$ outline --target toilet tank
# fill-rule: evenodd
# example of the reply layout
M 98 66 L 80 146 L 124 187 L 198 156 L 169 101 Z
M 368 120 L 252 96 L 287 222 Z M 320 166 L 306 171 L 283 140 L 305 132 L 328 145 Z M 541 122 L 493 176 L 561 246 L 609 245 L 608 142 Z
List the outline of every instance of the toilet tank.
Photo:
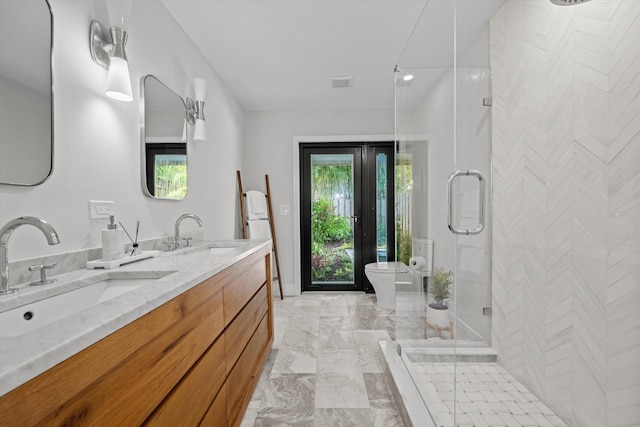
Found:
M 434 245 L 434 241 L 430 239 L 420 238 L 413 238 L 412 243 L 412 257 L 423 257 L 426 262 L 426 267 L 422 271 L 425 276 L 431 276 L 433 269 L 433 261 Z

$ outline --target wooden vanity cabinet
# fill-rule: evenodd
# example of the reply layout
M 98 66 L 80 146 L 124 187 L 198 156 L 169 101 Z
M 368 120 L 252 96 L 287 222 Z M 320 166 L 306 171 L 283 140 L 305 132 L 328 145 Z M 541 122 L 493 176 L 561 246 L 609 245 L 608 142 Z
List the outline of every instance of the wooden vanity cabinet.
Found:
M 194 426 L 238 426 L 241 421 L 273 342 L 273 325 L 270 246 L 252 254 L 19 387 L 0 398 L 0 418 L 3 426 L 51 425 L 58 426 L 105 425 Z

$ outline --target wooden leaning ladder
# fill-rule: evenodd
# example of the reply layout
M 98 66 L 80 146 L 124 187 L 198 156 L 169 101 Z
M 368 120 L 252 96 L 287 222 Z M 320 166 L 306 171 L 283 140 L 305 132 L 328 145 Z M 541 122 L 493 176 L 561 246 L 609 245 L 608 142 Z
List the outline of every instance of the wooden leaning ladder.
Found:
M 279 261 L 275 228 L 273 217 L 272 200 L 271 202 L 269 179 L 268 175 L 265 175 L 266 189 L 266 193 L 265 195 L 267 203 L 268 213 L 268 219 L 271 233 L 273 250 L 275 257 L 276 270 L 277 276 L 272 279 L 279 281 L 278 283 L 281 300 L 283 299 L 283 293 Z M 240 211 L 243 235 L 244 240 L 247 238 L 247 228 L 248 222 L 245 216 L 245 208 L 244 197 L 246 197 L 246 193 L 243 189 L 240 171 L 237 171 L 237 180 L 239 191 Z

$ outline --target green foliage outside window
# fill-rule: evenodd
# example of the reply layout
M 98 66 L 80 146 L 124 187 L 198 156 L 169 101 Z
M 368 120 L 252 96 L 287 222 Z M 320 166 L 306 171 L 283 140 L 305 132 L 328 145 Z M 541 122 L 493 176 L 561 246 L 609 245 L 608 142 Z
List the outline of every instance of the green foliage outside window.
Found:
M 334 211 L 334 207 L 331 201 L 326 199 L 323 199 L 312 202 L 312 234 L 314 243 L 322 244 L 329 242 L 337 242 L 346 240 L 350 238 L 352 233 L 351 226 L 349 219 L 335 215 Z
M 338 216 L 334 213 L 334 207 L 331 200 L 323 199 L 312 202 L 312 254 L 311 258 L 312 278 L 313 282 L 332 281 L 353 281 L 353 264 L 345 249 L 351 246 L 352 231 L 350 221 L 346 218 Z
M 187 188 L 187 172 L 186 163 L 182 162 L 183 163 L 156 163 L 155 168 L 155 197 L 173 199 L 181 199 L 186 196 Z

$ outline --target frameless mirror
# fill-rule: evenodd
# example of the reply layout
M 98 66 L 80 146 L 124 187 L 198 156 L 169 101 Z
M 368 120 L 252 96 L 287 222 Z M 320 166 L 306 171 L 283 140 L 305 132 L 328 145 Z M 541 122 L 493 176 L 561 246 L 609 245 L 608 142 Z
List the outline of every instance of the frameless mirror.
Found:
M 0 0 L 0 184 L 28 186 L 38 185 L 47 179 L 51 173 L 53 164 L 52 107 L 52 71 L 51 66 L 53 18 L 47 0 Z
M 147 196 L 156 198 L 180 200 L 186 196 L 187 188 L 187 152 L 185 119 L 186 113 L 184 100 L 151 74 L 142 78 L 141 92 L 142 120 L 141 126 L 143 191 Z

